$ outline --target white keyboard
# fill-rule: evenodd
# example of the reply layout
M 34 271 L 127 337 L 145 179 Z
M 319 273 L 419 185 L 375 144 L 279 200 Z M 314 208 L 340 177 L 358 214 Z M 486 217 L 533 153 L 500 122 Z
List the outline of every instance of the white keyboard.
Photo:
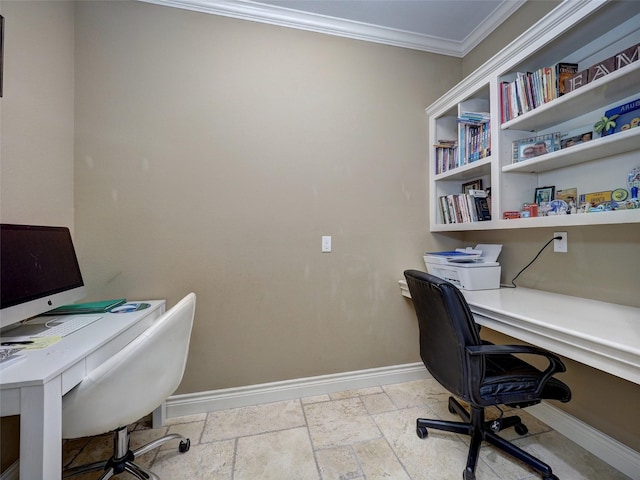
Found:
M 73 316 L 58 318 L 53 318 L 46 323 L 47 330 L 37 334 L 31 336 L 33 337 L 41 337 L 60 336 L 64 337 L 102 318 L 101 316 L 77 316 Z M 61 321 L 63 322 L 55 325 L 48 325 Z

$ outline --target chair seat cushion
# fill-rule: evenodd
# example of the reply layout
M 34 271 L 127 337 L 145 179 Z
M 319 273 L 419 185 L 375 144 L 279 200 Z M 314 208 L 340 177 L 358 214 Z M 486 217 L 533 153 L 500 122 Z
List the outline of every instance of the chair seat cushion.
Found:
M 528 393 L 534 393 L 539 382 L 543 375 L 541 371 L 529 364 L 511 355 L 489 355 L 486 359 L 486 375 L 480 387 L 480 394 L 484 400 L 522 394 L 526 397 Z M 541 395 L 541 399 L 556 399 L 564 402 L 570 400 L 570 389 L 562 382 L 554 378 L 550 378 L 544 387 Z

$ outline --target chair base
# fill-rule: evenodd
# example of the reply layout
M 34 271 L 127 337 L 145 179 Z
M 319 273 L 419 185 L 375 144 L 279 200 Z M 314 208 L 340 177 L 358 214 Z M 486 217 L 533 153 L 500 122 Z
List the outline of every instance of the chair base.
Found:
M 122 427 L 113 432 L 113 438 L 114 452 L 112 457 L 106 460 L 76 467 L 70 468 L 64 471 L 64 478 L 66 478 L 94 471 L 104 470 L 105 472 L 98 480 L 105 480 L 126 471 L 139 480 L 161 480 L 157 475 L 134 462 L 135 458 L 144 454 L 156 448 L 169 441 L 180 439 L 179 450 L 182 454 L 186 452 L 190 449 L 190 440 L 179 434 L 170 434 L 155 440 L 134 451 L 129 450 L 129 444 L 130 436 L 127 427 Z
M 525 463 L 540 473 L 544 480 L 559 480 L 552 472 L 551 467 L 510 442 L 498 436 L 496 432 L 513 426 L 520 435 L 526 434 L 527 430 L 518 415 L 485 422 L 484 408 L 470 406 L 471 414 L 453 397 L 449 397 L 449 402 L 448 406 L 451 413 L 456 413 L 462 418 L 463 422 L 448 421 L 417 418 L 417 426 L 416 433 L 421 438 L 426 438 L 428 434 L 427 428 L 433 428 L 440 430 L 462 434 L 469 436 L 471 440 L 466 467 L 463 473 L 463 480 L 475 480 L 475 471 L 481 443 L 485 441 Z

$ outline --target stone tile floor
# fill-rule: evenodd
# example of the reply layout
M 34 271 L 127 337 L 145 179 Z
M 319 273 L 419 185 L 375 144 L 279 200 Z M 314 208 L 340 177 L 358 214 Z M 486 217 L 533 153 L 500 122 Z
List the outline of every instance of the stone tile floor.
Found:
M 178 453 L 177 441 L 172 441 L 136 460 L 165 480 L 356 480 L 432 480 L 460 479 L 466 463 L 468 441 L 465 436 L 431 430 L 427 439 L 420 440 L 415 433 L 415 421 L 417 417 L 459 419 L 448 412 L 448 393 L 434 380 L 429 379 L 337 393 L 169 419 L 163 428 L 150 429 L 148 417 L 132 427 L 132 449 L 168 433 L 178 432 L 190 438 L 192 448 L 185 454 Z M 548 463 L 560 480 L 629 479 L 627 477 L 524 411 L 519 409 L 518 413 L 530 432 L 521 438 L 511 427 L 500 434 Z M 483 443 L 476 472 L 477 480 L 532 480 L 542 478 L 524 465 Z M 63 450 L 65 467 L 79 465 L 103 459 L 110 455 L 112 440 L 110 434 L 66 441 Z M 100 472 L 72 477 L 78 480 L 99 479 Z M 126 473 L 115 478 L 126 480 L 134 478 Z

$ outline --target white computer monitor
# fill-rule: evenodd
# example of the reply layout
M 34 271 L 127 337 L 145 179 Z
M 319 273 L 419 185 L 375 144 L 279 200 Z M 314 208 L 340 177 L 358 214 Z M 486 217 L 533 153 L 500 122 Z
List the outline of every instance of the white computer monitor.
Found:
M 65 227 L 0 224 L 0 327 L 4 327 L 38 315 L 63 305 L 71 304 L 85 297 L 86 292 L 69 229 Z

